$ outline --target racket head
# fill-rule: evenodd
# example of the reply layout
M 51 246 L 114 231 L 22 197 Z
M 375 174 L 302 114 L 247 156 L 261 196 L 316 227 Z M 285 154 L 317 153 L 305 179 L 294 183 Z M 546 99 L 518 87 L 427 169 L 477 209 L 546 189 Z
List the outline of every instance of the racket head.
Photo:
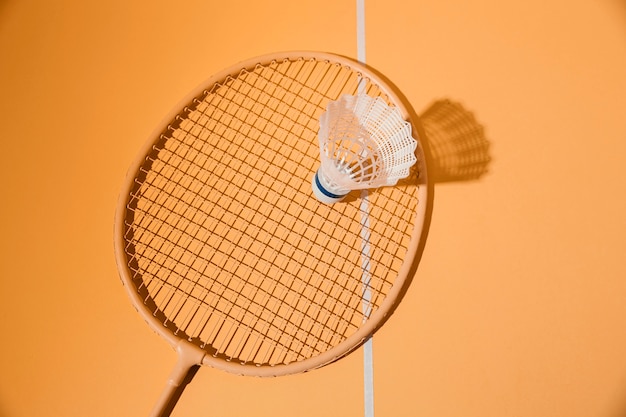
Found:
M 378 72 L 349 58 L 327 53 L 295 51 L 266 55 L 241 62 L 215 75 L 196 88 L 167 115 L 140 152 L 129 171 L 119 198 L 115 221 L 115 251 L 120 277 L 135 307 L 151 328 L 175 347 L 182 338 L 206 351 L 202 364 L 240 375 L 273 376 L 303 372 L 329 364 L 355 350 L 387 320 L 402 298 L 415 274 L 425 243 L 432 207 L 432 187 L 428 184 L 425 145 L 417 116 L 395 87 Z M 318 118 L 332 99 L 362 91 L 385 98 L 390 105 L 396 106 L 411 124 L 418 143 L 416 154 L 418 160 L 409 177 L 395 186 L 369 191 L 367 198 L 353 192 L 341 203 L 326 205 L 317 201 L 311 190 L 311 179 L 319 165 Z

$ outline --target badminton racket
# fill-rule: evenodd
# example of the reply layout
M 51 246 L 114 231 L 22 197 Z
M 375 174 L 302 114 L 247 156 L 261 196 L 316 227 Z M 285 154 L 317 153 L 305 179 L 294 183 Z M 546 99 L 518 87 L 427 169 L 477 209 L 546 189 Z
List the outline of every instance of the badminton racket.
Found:
M 398 108 L 406 120 L 411 121 L 415 137 L 422 133 L 416 115 L 391 83 L 369 67 L 345 57 L 318 52 L 291 52 L 269 55 L 246 61 L 220 72 L 193 91 L 168 115 L 150 138 L 129 171 L 117 207 L 115 225 L 115 253 L 121 279 L 134 306 L 150 327 L 175 349 L 179 359 L 151 416 L 168 416 L 193 375 L 202 364 L 240 375 L 275 376 L 304 372 L 327 365 L 357 349 L 387 320 L 402 298 L 416 270 L 426 238 L 431 209 L 432 189 L 428 186 L 423 142 L 416 149 L 417 161 L 409 177 L 394 186 L 371 190 L 364 205 L 358 190 L 333 206 L 321 203 L 312 195 L 311 179 L 319 165 L 318 120 L 329 102 L 345 94 L 365 93 Z

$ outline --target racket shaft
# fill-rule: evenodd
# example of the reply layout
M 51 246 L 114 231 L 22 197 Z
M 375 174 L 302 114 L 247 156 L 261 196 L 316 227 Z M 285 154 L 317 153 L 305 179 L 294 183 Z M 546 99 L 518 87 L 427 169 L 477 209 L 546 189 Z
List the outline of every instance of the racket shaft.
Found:
M 192 380 L 200 366 L 203 358 L 206 352 L 195 346 L 183 340 L 177 345 L 178 361 L 168 379 L 167 385 L 161 394 L 149 417 L 169 417 L 182 394 L 187 384 Z

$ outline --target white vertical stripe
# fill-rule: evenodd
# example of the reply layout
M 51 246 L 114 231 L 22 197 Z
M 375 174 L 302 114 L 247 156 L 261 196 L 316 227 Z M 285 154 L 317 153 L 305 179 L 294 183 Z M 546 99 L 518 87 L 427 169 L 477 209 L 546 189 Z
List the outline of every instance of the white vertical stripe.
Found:
M 365 44 L 365 0 L 356 0 L 356 4 L 357 36 L 357 60 L 362 63 L 366 63 Z
M 369 195 L 367 190 L 362 190 L 360 207 L 361 215 L 361 239 L 362 243 L 361 252 L 362 272 L 363 294 L 362 296 L 363 320 L 366 321 L 371 313 L 372 309 L 371 302 L 372 297 L 370 284 L 371 280 L 370 232 L 369 213 Z M 364 343 L 363 349 L 364 355 L 364 413 L 365 417 L 374 417 L 374 395 L 373 366 L 373 341 L 371 337 Z
M 363 291 L 363 300 L 364 320 L 367 320 L 371 311 L 371 293 L 369 285 L 371 277 L 370 260 L 369 229 L 369 205 L 368 190 L 362 190 L 361 195 L 362 235 Z M 373 368 L 373 350 L 372 337 L 365 342 L 363 349 L 364 355 L 364 413 L 365 417 L 374 417 Z M 357 42 L 357 60 L 362 63 L 366 63 L 365 24 L 365 0 L 356 0 Z M 360 93 L 365 84 L 360 84 L 359 93 Z
M 373 371 L 373 350 L 372 339 L 371 337 L 364 343 L 364 415 L 366 417 L 374 417 L 374 395 L 373 388 L 374 390 Z

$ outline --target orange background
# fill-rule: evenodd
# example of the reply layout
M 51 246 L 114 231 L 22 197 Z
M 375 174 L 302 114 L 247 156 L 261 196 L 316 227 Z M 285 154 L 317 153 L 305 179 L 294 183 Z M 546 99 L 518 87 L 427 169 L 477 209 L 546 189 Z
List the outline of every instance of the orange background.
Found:
M 626 4 L 619 0 L 440 1 L 368 0 L 366 4 L 367 62 L 393 80 L 419 112 L 436 99 L 447 96 L 466 104 L 485 126 L 492 145 L 490 172 L 478 181 L 437 184 L 431 231 L 418 275 L 395 315 L 374 338 L 376 416 L 517 417 L 623 417 L 626 413 L 626 71 Z M 356 57 L 356 5 L 354 1 L 106 1 L 5 1 L 0 2 L 1 239 L 0 244 L 0 417 L 61 416 L 143 416 L 149 412 L 175 362 L 175 353 L 145 325 L 131 306 L 117 275 L 113 254 L 113 216 L 120 186 L 133 158 L 158 122 L 187 92 L 214 73 L 238 61 L 268 52 L 299 49 L 328 51 Z M 332 365 L 308 374 L 270 379 L 238 377 L 208 368 L 202 368 L 179 402 L 174 416 L 362 416 L 362 355 L 360 351 Z

